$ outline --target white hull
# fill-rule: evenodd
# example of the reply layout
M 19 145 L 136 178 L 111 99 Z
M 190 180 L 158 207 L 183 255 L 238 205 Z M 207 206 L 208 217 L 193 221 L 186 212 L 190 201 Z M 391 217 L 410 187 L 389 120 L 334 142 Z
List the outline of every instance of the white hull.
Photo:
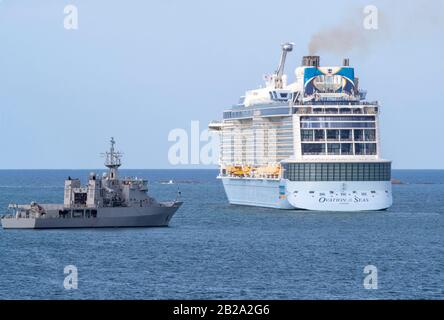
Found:
M 392 205 L 392 193 L 390 181 L 386 181 L 320 182 L 294 182 L 283 179 L 279 180 L 221 177 L 228 200 L 232 204 L 277 208 L 282 209 L 296 209 L 322 211 L 365 211 L 382 210 L 386 209 Z
M 223 183 L 226 194 L 230 204 L 246 205 L 264 207 L 283 209 L 295 209 L 287 200 L 284 194 L 284 184 L 281 183 L 281 180 L 255 179 L 243 178 L 234 178 L 222 177 L 221 179 Z

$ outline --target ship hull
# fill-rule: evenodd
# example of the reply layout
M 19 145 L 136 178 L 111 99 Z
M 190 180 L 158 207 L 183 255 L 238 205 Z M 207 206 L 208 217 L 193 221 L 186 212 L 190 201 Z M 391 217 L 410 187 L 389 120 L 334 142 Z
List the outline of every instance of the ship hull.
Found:
M 282 180 L 240 178 L 222 177 L 221 180 L 222 180 L 227 197 L 230 204 L 244 205 L 284 209 L 295 209 L 288 201 L 285 196 L 285 185 Z
M 34 218 L 20 218 L 10 217 L 1 219 L 1 224 L 4 229 L 47 229 L 70 228 L 103 228 L 126 227 L 166 227 L 175 213 L 181 205 L 181 202 L 177 202 L 172 205 L 137 209 L 131 208 L 131 211 L 126 208 L 100 208 L 96 217 L 62 218 L 58 217 Z
M 392 204 L 392 193 L 390 181 L 369 181 L 337 182 L 295 182 L 284 179 L 279 180 L 273 179 L 255 179 L 243 178 L 221 177 L 229 203 L 233 204 L 275 208 L 282 209 L 292 209 L 322 211 L 370 211 L 383 210 L 389 208 Z

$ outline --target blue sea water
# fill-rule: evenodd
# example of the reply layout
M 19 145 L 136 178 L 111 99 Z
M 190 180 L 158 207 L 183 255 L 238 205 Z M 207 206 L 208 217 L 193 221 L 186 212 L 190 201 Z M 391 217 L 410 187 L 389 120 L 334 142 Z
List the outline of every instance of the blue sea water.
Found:
M 217 170 L 122 170 L 124 174 L 150 179 L 150 193 L 159 199 L 174 199 L 179 186 L 184 204 L 167 228 L 30 230 L 0 230 L 0 299 L 353 299 L 444 299 L 444 171 L 393 171 L 393 177 L 401 180 L 405 184 L 394 185 L 394 206 L 383 212 L 341 213 L 285 211 L 252 207 L 233 206 L 228 204 L 220 181 L 216 180 Z M 63 180 L 68 176 L 86 178 L 88 170 L 0 170 L 0 207 L 2 211 L 10 203 L 28 203 L 32 201 L 55 203 L 63 201 Z M 78 270 L 78 289 L 64 290 L 64 267 L 68 265 L 75 265 Z M 365 265 L 376 265 L 378 289 L 369 290 L 363 287 Z M 160 181 L 172 179 L 179 182 L 174 185 L 164 185 Z

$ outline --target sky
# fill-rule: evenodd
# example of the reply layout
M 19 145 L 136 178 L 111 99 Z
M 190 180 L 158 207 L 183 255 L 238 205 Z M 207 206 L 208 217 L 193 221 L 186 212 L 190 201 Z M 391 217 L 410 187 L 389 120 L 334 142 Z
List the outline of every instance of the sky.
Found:
M 382 157 L 393 161 L 394 169 L 444 169 L 444 105 L 441 97 L 444 66 L 444 42 L 442 36 L 444 25 L 444 1 L 337 1 L 240 1 L 152 0 L 148 1 L 76 0 L 0 0 L 0 169 L 48 169 L 102 168 L 103 160 L 98 154 L 107 149 L 109 137 L 114 136 L 124 156 L 124 168 L 192 168 L 205 166 L 188 165 L 172 166 L 168 160 L 168 151 L 174 142 L 168 141 L 168 133 L 177 128 L 191 132 L 191 121 L 199 121 L 201 130 L 205 129 L 209 121 L 221 118 L 223 110 L 236 103 L 245 90 L 256 88 L 263 84 L 263 75 L 274 71 L 278 65 L 281 42 L 290 41 L 296 43 L 293 52 L 289 54 L 285 71 L 291 81 L 302 56 L 307 54 L 311 36 L 327 31 L 360 28 L 364 6 L 375 5 L 380 13 L 378 29 L 364 39 L 358 36 L 355 43 L 345 49 L 331 48 L 320 49 L 321 65 L 339 65 L 343 57 L 347 56 L 370 100 L 379 100 L 381 107 Z M 64 7 L 72 4 L 78 8 L 78 30 L 66 30 Z

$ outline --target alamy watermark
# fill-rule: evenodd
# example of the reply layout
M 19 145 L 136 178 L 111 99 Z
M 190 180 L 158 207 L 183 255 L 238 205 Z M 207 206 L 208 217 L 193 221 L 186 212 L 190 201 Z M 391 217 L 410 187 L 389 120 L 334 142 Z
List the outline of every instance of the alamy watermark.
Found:
M 195 165 L 200 164 L 209 165 L 218 163 L 219 155 L 218 149 L 219 145 L 219 135 L 215 132 L 211 131 L 207 129 L 200 131 L 200 125 L 199 121 L 190 121 L 190 133 L 186 130 L 182 128 L 176 128 L 170 131 L 168 135 L 168 141 L 175 143 L 169 148 L 168 155 L 168 160 L 171 165 L 186 165 L 191 164 Z
M 65 29 L 68 30 L 77 30 L 79 27 L 78 12 L 78 8 L 74 5 L 70 4 L 65 6 L 63 12 L 65 16 L 64 17 L 63 24 Z
M 364 269 L 363 273 L 366 274 L 365 279 L 364 277 L 363 285 L 365 289 L 378 289 L 378 271 L 376 266 L 372 265 L 368 265 L 364 267 Z
M 264 158 L 269 162 L 276 161 L 278 153 L 277 146 L 277 138 L 278 136 L 276 128 L 242 129 L 238 127 L 226 130 L 211 130 L 205 129 L 201 131 L 199 121 L 190 121 L 190 131 L 182 128 L 176 128 L 170 131 L 168 135 L 168 141 L 173 142 L 168 151 L 168 160 L 171 165 L 196 165 L 200 164 L 209 165 L 217 165 L 222 157 L 224 162 L 239 163 L 252 163 Z M 220 144 L 223 143 L 223 147 L 220 152 Z
M 363 12 L 364 16 L 363 25 L 364 29 L 369 30 L 376 30 L 379 28 L 378 19 L 379 18 L 378 13 L 378 8 L 374 5 L 368 5 L 363 8 Z
M 78 270 L 76 266 L 72 265 L 66 265 L 64 269 L 64 274 L 66 275 L 63 282 L 63 285 L 66 290 L 78 289 Z

